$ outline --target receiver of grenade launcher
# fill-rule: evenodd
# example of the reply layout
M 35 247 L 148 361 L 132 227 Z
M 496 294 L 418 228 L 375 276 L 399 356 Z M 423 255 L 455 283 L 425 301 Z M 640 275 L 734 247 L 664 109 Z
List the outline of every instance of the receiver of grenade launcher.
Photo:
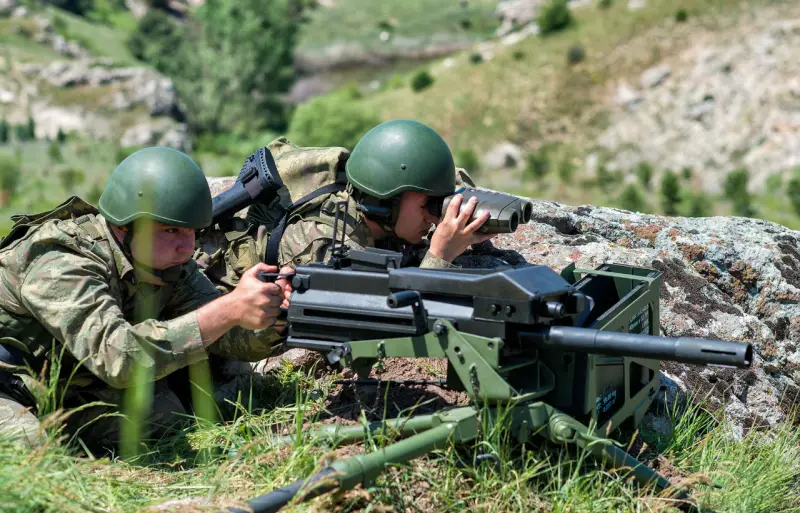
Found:
M 299 495 L 303 501 L 331 490 L 371 484 L 388 465 L 404 462 L 453 443 L 466 443 L 476 440 L 483 428 L 502 422 L 517 441 L 523 444 L 536 435 L 555 443 L 578 445 L 612 468 L 628 468 L 640 484 L 671 492 L 682 510 L 697 511 L 693 499 L 601 435 L 617 427 L 638 425 L 651 403 L 660 384 L 659 359 L 702 365 L 718 365 L 746 368 L 752 363 L 752 346 L 748 343 L 659 336 L 659 297 L 661 273 L 654 269 L 606 263 L 593 270 L 567 268 L 560 275 L 541 265 L 508 270 L 399 268 L 401 254 L 374 249 L 353 252 L 333 264 L 314 264 L 297 267 L 288 314 L 289 330 L 287 345 L 326 352 L 330 362 L 349 366 L 364 376 L 375 362 L 385 357 L 440 357 L 448 359 L 447 387 L 465 391 L 478 406 L 446 408 L 436 413 L 381 421 L 359 426 L 328 425 L 303 433 L 303 437 L 335 444 L 353 442 L 387 431 L 405 438 L 371 453 L 338 460 L 311 477 L 253 499 L 247 504 L 256 513 L 275 512 Z M 281 438 L 278 443 L 294 443 L 295 435 Z

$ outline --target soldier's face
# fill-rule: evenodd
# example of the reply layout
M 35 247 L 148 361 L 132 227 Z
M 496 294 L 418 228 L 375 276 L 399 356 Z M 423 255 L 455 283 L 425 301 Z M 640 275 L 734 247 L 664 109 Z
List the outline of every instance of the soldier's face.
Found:
M 136 227 L 131 244 L 131 251 L 134 259 L 155 269 L 163 270 L 169 267 L 187 262 L 193 256 L 195 241 L 195 231 L 190 228 L 183 228 L 171 226 L 156 222 Z
M 420 243 L 428 233 L 432 224 L 439 223 L 439 218 L 430 214 L 426 208 L 428 196 L 423 193 L 407 191 L 402 194 L 400 202 L 398 219 L 394 229 L 396 235 L 401 238 L 410 243 Z

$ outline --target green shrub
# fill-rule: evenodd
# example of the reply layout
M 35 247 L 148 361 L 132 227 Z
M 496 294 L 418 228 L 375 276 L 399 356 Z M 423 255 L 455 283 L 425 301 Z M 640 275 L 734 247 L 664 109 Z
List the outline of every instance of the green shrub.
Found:
M 7 157 L 0 157 L 0 207 L 6 207 L 14 195 L 17 189 L 21 175 L 20 164 L 16 161 Z
M 117 148 L 115 155 L 115 165 L 125 160 L 129 156 L 141 148 L 137 146 L 130 147 L 121 147 Z
M 370 129 L 379 124 L 381 120 L 376 113 L 359 103 L 350 89 L 314 98 L 308 102 L 300 105 L 295 112 L 289 127 L 289 139 L 298 144 L 306 146 L 341 146 L 352 149 L 361 137 Z
M 427 70 L 420 70 L 413 75 L 410 85 L 413 91 L 418 92 L 423 90 L 429 87 L 434 83 L 434 79 Z
M 74 187 L 84 182 L 84 173 L 80 170 L 72 168 L 61 169 L 58 175 L 62 186 L 68 194 L 74 193 L 73 192 Z
M 747 217 L 752 217 L 756 214 L 752 204 L 752 197 L 747 189 L 749 178 L 749 171 L 745 168 L 739 168 L 729 173 L 726 178 L 724 186 L 724 191 L 728 200 L 732 203 L 734 214 L 738 216 Z
M 575 171 L 576 167 L 569 155 L 563 155 L 558 164 L 557 172 L 560 179 L 563 183 L 567 183 L 571 181 Z
M 518 61 L 522 60 L 525 56 L 526 55 L 524 51 L 520 50 L 514 50 L 512 54 L 512 56 L 513 60 Z
M 638 179 L 641 184 L 645 189 L 650 190 L 652 177 L 653 172 L 652 167 L 648 162 L 643 161 L 636 165 L 636 175 Z
M 688 13 L 685 9 L 681 8 L 676 11 L 675 18 L 677 22 L 682 23 L 688 20 Z
M 794 175 L 787 184 L 787 195 L 794 210 L 800 216 L 800 177 Z
M 567 0 L 552 0 L 549 4 L 542 6 L 538 19 L 538 23 L 541 34 L 545 35 L 557 32 L 563 30 L 573 23 L 573 18 Z
M 10 136 L 10 126 L 8 122 L 3 118 L 0 122 L 0 143 L 8 143 Z
M 59 128 L 57 134 L 57 141 L 61 144 L 63 144 L 66 140 L 66 135 L 61 128 Z
M 678 176 L 670 170 L 666 170 L 662 176 L 661 185 L 661 202 L 664 213 L 669 216 L 674 216 L 678 214 L 678 206 L 681 200 L 681 188 Z
M 470 54 L 469 58 L 469 62 L 473 64 L 478 64 L 482 62 L 483 62 L 483 57 L 481 53 L 479 52 L 474 52 Z
M 44 2 L 59 8 L 73 13 L 82 16 L 89 13 L 92 9 L 94 5 L 94 0 L 47 0 Z
M 683 179 L 687 181 L 691 180 L 693 175 L 693 171 L 691 167 L 684 167 L 682 170 L 682 175 Z
M 597 6 L 602 9 L 606 9 L 611 7 L 613 3 L 613 0 L 599 0 Z
M 569 47 L 567 54 L 567 58 L 568 64 L 572 65 L 577 64 L 585 60 L 586 55 L 585 48 L 581 45 L 573 45 Z
M 63 157 L 60 146 L 57 142 L 52 142 L 48 148 L 48 155 L 51 162 L 63 162 Z
M 605 164 L 600 164 L 597 169 L 597 184 L 601 190 L 607 193 L 614 191 L 623 179 L 622 173 L 618 170 L 614 171 L 610 170 Z
M 702 193 L 696 193 L 690 195 L 688 199 L 689 203 L 688 210 L 688 217 L 707 217 L 713 214 L 713 198 Z
M 92 186 L 87 193 L 87 197 L 86 198 L 88 202 L 94 205 L 98 203 L 103 191 L 103 186 L 95 182 Z
M 20 142 L 24 142 L 32 139 L 29 129 L 28 125 L 14 125 L 14 135 L 16 140 Z
M 525 172 L 537 180 L 542 178 L 549 172 L 551 164 L 550 161 L 550 157 L 546 151 L 543 149 L 533 153 L 529 153 L 526 157 L 526 167 Z
M 629 184 L 622 192 L 617 201 L 620 207 L 631 212 L 643 212 L 646 208 L 646 202 L 644 197 L 637 186 L 633 184 Z
M 454 154 L 455 165 L 462 168 L 471 173 L 477 171 L 480 166 L 479 160 L 475 152 L 471 149 L 459 149 Z

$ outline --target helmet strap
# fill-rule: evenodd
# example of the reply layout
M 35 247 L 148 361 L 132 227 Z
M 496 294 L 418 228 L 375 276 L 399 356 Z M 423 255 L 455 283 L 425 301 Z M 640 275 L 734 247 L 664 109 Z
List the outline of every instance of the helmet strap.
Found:
M 348 184 L 348 191 L 350 196 L 354 198 L 357 210 L 362 213 L 364 217 L 374 222 L 389 236 L 394 236 L 394 227 L 399 217 L 400 197 L 398 196 L 386 199 L 381 199 L 365 194 L 358 190 L 353 188 L 352 184 Z

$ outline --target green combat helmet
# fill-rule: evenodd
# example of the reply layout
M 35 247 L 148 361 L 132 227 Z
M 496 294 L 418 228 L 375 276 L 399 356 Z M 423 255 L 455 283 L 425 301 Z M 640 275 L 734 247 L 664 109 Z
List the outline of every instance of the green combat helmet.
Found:
M 397 209 L 400 194 L 405 191 L 415 191 L 438 197 L 451 195 L 456 188 L 454 160 L 449 148 L 441 136 L 425 124 L 411 120 L 392 120 L 378 125 L 365 134 L 356 145 L 346 163 L 346 174 L 349 182 L 355 190 L 355 199 L 367 216 L 391 227 L 397 221 Z
M 125 226 L 140 218 L 146 218 L 172 226 L 199 229 L 210 226 L 212 218 L 212 200 L 207 180 L 199 166 L 185 153 L 166 147 L 150 147 L 135 152 L 122 161 L 113 171 L 99 200 L 98 209 L 110 223 L 117 226 Z

